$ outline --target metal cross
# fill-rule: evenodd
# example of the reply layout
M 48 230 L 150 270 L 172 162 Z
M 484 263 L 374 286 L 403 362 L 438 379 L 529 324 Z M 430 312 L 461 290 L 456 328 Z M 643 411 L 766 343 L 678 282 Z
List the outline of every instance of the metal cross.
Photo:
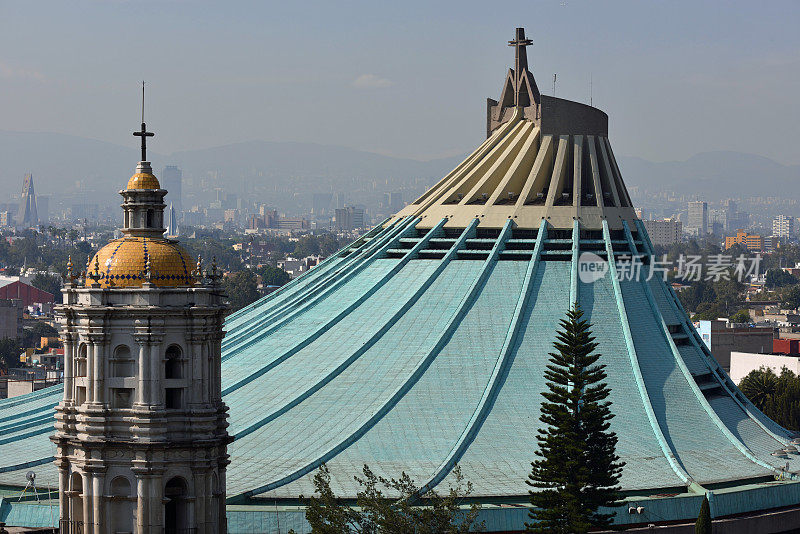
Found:
M 137 131 L 133 132 L 133 136 L 141 137 L 141 161 L 147 161 L 146 152 L 146 137 L 152 137 L 156 134 L 146 131 L 146 125 L 144 121 L 144 113 L 145 91 L 145 83 L 143 80 L 142 85 L 142 116 L 141 131 Z

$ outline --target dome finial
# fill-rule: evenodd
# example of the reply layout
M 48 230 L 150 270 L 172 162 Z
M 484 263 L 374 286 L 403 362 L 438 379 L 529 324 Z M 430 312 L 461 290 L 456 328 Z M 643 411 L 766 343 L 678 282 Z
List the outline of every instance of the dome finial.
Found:
M 155 134 L 152 132 L 146 132 L 146 125 L 144 119 L 145 91 L 145 81 L 142 81 L 142 114 L 141 131 L 132 132 L 134 136 L 141 137 L 141 161 L 147 161 L 146 150 L 146 137 L 153 137 Z
M 69 255 L 68 258 L 66 275 L 67 283 L 71 286 L 74 280 L 73 271 L 73 264 L 71 259 L 71 255 Z
M 207 278 L 209 279 L 212 286 L 216 285 L 221 277 L 221 275 L 218 269 L 216 260 L 216 256 L 212 256 L 212 261 L 210 270 L 206 274 Z
M 92 279 L 91 287 L 100 287 L 100 283 L 99 283 L 101 276 L 98 257 L 95 254 L 94 268 L 87 276 L 91 281 Z M 87 271 L 90 265 L 91 267 L 91 259 L 87 268 Z

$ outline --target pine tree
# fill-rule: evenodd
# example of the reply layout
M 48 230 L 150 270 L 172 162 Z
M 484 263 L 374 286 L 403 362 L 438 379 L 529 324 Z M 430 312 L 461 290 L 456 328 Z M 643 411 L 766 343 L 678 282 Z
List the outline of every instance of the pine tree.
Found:
M 702 502 L 698 518 L 695 525 L 695 534 L 711 534 L 712 530 L 709 501 L 706 495 Z
M 616 506 L 620 497 L 618 484 L 624 464 L 615 453 L 617 437 L 609 428 L 611 419 L 610 402 L 606 400 L 611 392 L 604 382 L 606 377 L 605 366 L 596 364 L 601 355 L 594 352 L 598 345 L 591 333 L 591 325 L 581 318 L 583 314 L 577 303 L 562 320 L 545 373 L 547 389 L 543 394 L 540 419 L 544 426 L 537 433 L 538 448 L 527 483 L 532 488 L 529 492 L 531 504 L 535 507 L 528 513 L 533 522 L 525 524 L 527 531 L 545 533 L 586 533 L 590 528 L 609 527 L 614 514 L 600 513 L 599 506 Z

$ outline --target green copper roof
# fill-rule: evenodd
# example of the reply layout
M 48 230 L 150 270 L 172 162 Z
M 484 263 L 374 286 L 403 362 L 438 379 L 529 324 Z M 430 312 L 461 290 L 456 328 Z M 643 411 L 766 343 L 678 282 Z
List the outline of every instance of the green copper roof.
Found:
M 609 275 L 593 283 L 575 283 L 576 251 L 591 249 L 600 254 L 647 253 L 648 241 L 641 226 L 629 232 L 582 233 L 573 251 L 572 232 L 548 229 L 517 231 L 511 221 L 501 230 L 484 230 L 473 224 L 464 229 L 416 229 L 416 219 L 405 219 L 362 238 L 298 280 L 228 318 L 223 346 L 223 386 L 233 434 L 227 496 L 290 498 L 313 492 L 309 475 L 324 461 L 330 466 L 336 493 L 353 496 L 358 488 L 352 477 L 365 463 L 385 476 L 407 472 L 420 483 L 445 483 L 456 462 L 474 485 L 476 494 L 492 498 L 522 496 L 535 442 L 545 365 L 558 321 L 569 305 L 573 292 L 594 327 L 611 389 L 619 454 L 625 462 L 623 489 L 635 492 L 742 481 L 770 476 L 788 461 L 771 455 L 793 437 L 754 409 L 730 382 L 705 349 L 669 287 L 659 280 L 618 282 Z M 53 406 L 60 400 L 60 386 L 0 403 L 0 484 L 23 484 L 25 471 L 33 467 L 41 484 L 57 485 L 51 442 Z M 789 455 L 790 472 L 800 469 L 800 456 Z

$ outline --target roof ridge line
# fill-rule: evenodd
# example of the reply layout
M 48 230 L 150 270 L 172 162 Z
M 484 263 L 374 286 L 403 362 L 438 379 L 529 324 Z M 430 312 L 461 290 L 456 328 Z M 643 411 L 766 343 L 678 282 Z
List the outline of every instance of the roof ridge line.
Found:
M 613 248 L 611 244 L 610 234 L 607 221 L 603 219 L 602 224 L 603 238 L 605 245 L 612 285 L 626 346 L 636 383 L 650 426 L 663 453 L 673 471 L 688 485 L 692 484 L 694 481 L 678 459 L 673 448 L 668 445 L 660 425 L 655 415 L 644 381 L 632 337 L 619 282 L 616 273 Z
M 298 296 L 261 317 L 253 324 L 249 325 L 247 329 L 237 334 L 237 339 L 232 341 L 233 346 L 227 345 L 225 349 L 228 353 L 223 355 L 222 361 L 226 361 L 240 353 L 244 344 L 251 344 L 267 336 L 285 324 L 304 310 L 314 305 L 325 298 L 343 284 L 359 273 L 369 264 L 368 260 L 374 261 L 376 252 L 388 246 L 396 235 L 402 232 L 412 223 L 416 223 L 419 218 L 409 217 L 401 222 L 383 237 L 375 243 L 370 242 L 362 254 L 353 254 L 353 258 L 328 276 L 318 281 L 311 287 L 307 288 Z M 279 320 L 251 337 L 244 337 L 258 329 L 278 315 L 282 315 Z M 337 279 L 337 274 L 343 271 L 344 275 Z M 320 288 L 320 293 L 316 292 L 316 288 Z
M 298 479 L 334 457 L 360 438 L 389 412 L 419 379 L 441 349 L 442 341 L 448 333 L 452 322 L 457 318 L 468 297 L 474 290 L 477 278 L 467 291 L 466 295 L 459 303 L 458 309 L 454 312 L 439 339 L 425 357 L 418 362 L 411 374 L 401 385 L 397 387 L 387 401 L 383 403 L 373 415 L 353 432 L 323 455 L 307 465 L 284 477 L 279 480 L 266 484 L 242 494 L 249 497 L 260 494 Z M 472 223 L 464 229 L 459 237 L 431 275 L 431 280 L 435 280 L 455 256 L 457 252 L 467 239 L 475 230 L 478 224 L 478 219 L 473 219 Z M 427 288 L 423 287 L 417 292 L 421 295 Z
M 485 387 L 484 391 L 467 424 L 443 462 L 437 468 L 435 473 L 425 484 L 421 486 L 416 495 L 420 495 L 439 484 L 453 468 L 480 430 L 499 391 L 499 378 L 506 374 L 509 355 L 514 353 L 523 317 L 530 298 L 529 288 L 539 266 L 542 246 L 547 234 L 547 222 L 543 219 L 540 224 L 537 240 L 533 253 L 527 267 L 524 279 L 510 323 L 502 346 L 500 350 L 493 370 Z M 507 221 L 504 232 L 498 239 L 498 244 L 502 241 L 504 236 L 510 234 L 511 221 Z
M 426 237 L 416 245 L 387 273 L 352 303 L 319 327 L 315 331 L 304 338 L 303 342 L 296 344 L 263 367 L 223 390 L 223 395 L 233 392 L 256 379 L 283 362 L 316 340 L 375 293 L 411 259 L 410 255 L 426 244 L 431 237 L 444 225 L 447 219 L 442 219 L 438 225 L 427 232 Z M 403 236 L 415 228 L 409 225 L 381 249 L 378 253 L 392 246 Z M 257 428 L 270 420 L 275 412 L 261 419 L 260 424 L 254 424 L 235 434 L 235 438 L 243 437 L 247 433 L 242 433 L 252 427 Z

